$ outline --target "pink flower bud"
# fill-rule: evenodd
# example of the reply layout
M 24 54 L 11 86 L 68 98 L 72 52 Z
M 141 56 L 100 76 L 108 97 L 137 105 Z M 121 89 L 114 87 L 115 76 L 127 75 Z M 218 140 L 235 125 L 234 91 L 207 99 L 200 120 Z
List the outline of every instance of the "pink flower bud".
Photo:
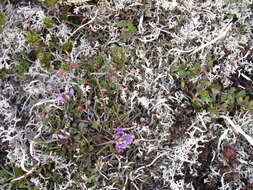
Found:
M 73 69 L 78 67 L 78 64 L 74 62 L 73 61 L 70 65 L 71 69 L 72 67 Z
M 231 146 L 225 146 L 223 149 L 223 153 L 224 157 L 228 159 L 232 159 L 236 158 L 236 153 L 235 149 Z
M 57 73 L 58 76 L 63 77 L 65 73 L 63 69 L 59 69 L 61 70 Z

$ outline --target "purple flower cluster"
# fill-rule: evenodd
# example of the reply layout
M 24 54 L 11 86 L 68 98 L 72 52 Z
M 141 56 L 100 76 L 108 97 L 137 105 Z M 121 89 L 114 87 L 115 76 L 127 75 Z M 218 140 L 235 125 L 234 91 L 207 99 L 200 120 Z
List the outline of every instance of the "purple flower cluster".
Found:
M 133 142 L 133 136 L 130 134 L 124 133 L 122 128 L 116 128 L 116 130 L 114 136 L 115 147 L 118 152 L 122 152 L 126 147 L 127 149 L 127 146 Z
M 57 99 L 61 102 L 65 102 L 67 99 L 67 101 L 71 99 L 70 98 L 74 96 L 74 90 L 75 89 L 71 88 L 70 87 L 69 92 L 65 93 L 61 93 L 58 97 Z

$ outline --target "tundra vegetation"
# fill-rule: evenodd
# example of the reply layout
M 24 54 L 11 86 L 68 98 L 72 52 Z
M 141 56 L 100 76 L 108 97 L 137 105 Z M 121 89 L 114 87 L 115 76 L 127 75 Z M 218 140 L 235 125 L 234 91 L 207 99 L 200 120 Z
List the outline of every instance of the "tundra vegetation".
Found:
M 184 0 L 18 0 L 1 0 L 0 5 L 0 167 L 0 188 L 14 190 L 64 190 L 183 190 L 229 190 L 242 189 L 253 189 L 253 59 L 253 4 L 251 0 Z

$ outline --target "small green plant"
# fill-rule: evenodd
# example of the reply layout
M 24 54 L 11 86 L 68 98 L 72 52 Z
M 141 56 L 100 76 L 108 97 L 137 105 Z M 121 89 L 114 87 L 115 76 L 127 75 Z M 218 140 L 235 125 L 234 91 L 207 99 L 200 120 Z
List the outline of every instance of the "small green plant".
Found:
M 220 85 L 214 81 L 215 82 L 210 82 L 209 80 L 201 78 L 195 83 L 189 81 L 189 79 L 196 78 L 194 77 L 200 76 L 200 64 L 195 64 L 190 67 L 185 64 L 180 64 L 182 65 L 176 66 L 171 68 L 171 71 L 178 74 L 180 86 L 184 91 L 190 91 L 193 109 L 194 108 L 197 110 L 202 110 L 204 109 L 216 115 L 222 112 L 230 112 L 236 109 L 240 111 L 252 110 L 252 106 L 250 106 L 250 99 L 247 95 L 246 91 L 242 90 L 239 90 L 234 87 L 230 87 L 225 89 Z M 213 66 L 213 60 L 210 58 L 206 66 L 211 67 Z
M 29 68 L 31 64 L 31 63 L 25 60 L 21 60 L 18 64 L 19 65 L 16 65 L 15 69 L 19 74 L 19 79 L 24 80 L 28 79 L 26 78 L 28 77 L 24 74 L 27 73 Z
M 45 68 L 49 68 L 51 64 L 50 65 L 52 56 L 53 55 L 49 52 L 43 51 L 40 51 L 38 55 L 38 57 L 40 61 L 42 67 Z
M 4 32 L 3 31 L 3 25 L 4 27 L 6 17 L 4 13 L 0 12 L 0 33 Z
M 173 73 L 177 73 L 179 77 L 180 83 L 180 87 L 183 88 L 185 87 L 185 83 L 187 79 L 191 79 L 197 77 L 199 75 L 200 69 L 200 64 L 194 64 L 190 69 L 189 66 L 186 64 L 181 64 L 178 66 L 173 66 L 171 69 L 171 70 Z
M 236 108 L 241 111 L 252 110 L 252 106 L 250 106 L 249 101 L 250 103 L 250 98 L 249 98 L 244 90 L 242 90 L 238 91 L 236 88 L 232 87 L 225 92 L 227 93 L 223 93 L 220 98 L 221 98 L 220 101 L 221 101 L 220 108 L 221 109 L 225 111 L 229 111 L 234 108 Z
M 50 41 L 49 39 L 48 44 L 45 44 L 38 33 L 28 31 L 26 36 L 26 40 L 31 49 L 31 51 L 29 52 L 25 52 L 24 54 L 29 57 L 33 57 L 33 61 L 34 60 L 37 58 L 38 58 L 40 62 L 42 67 L 46 69 L 50 69 L 53 67 L 59 68 L 59 63 L 57 62 L 54 63 L 54 66 L 51 62 L 51 60 L 53 56 L 51 52 L 53 51 L 60 50 L 60 52 L 69 50 L 72 46 L 71 42 L 72 41 L 68 42 L 62 46 L 61 45 L 58 38 L 54 36 L 51 36 Z
M 43 27 L 49 29 L 53 27 L 54 25 L 54 23 L 52 19 L 48 17 L 45 17 L 43 20 Z
M 35 47 L 40 45 L 42 42 L 42 41 L 39 34 L 38 34 L 34 32 L 28 31 L 30 32 L 27 32 L 26 36 L 26 40 L 31 47 Z
M 61 45 L 58 38 L 54 36 L 51 36 L 51 40 L 50 38 L 49 43 L 47 47 L 45 47 L 51 51 L 59 50 L 61 47 Z
M 238 16 L 234 13 L 229 13 L 228 12 L 227 17 L 236 21 L 237 19 L 238 21 Z
M 25 60 L 21 60 L 17 66 L 16 67 L 16 71 L 21 74 L 27 72 L 30 65 L 30 63 L 29 62 Z
M 95 72 L 104 72 L 107 65 L 107 61 L 103 58 L 103 53 L 98 53 L 98 54 L 94 56 L 91 60 L 84 64 L 84 68 L 83 66 L 84 71 L 88 77 L 89 78 L 90 73 Z
M 128 21 L 121 21 L 118 25 L 123 28 L 122 31 L 124 37 L 129 37 L 133 35 L 137 30 L 137 29 L 133 24 L 132 22 Z
M 236 25 L 239 30 L 239 31 L 241 34 L 245 34 L 247 26 L 246 28 L 246 25 L 238 23 L 236 24 L 238 25 Z
M 211 83 L 207 80 L 200 80 L 196 87 L 196 92 L 193 97 L 193 104 L 192 104 L 194 108 L 200 108 L 205 106 L 206 105 L 212 105 L 213 102 L 215 102 L 215 97 L 211 95 L 213 94 L 211 92 L 210 94 Z
M 121 47 L 117 47 L 113 49 L 112 52 L 112 59 L 114 62 L 122 64 L 126 62 L 127 61 L 126 50 L 125 48 Z
M 45 0 L 43 1 L 46 5 L 51 6 L 57 5 L 55 4 L 59 1 L 57 0 Z
M 108 53 L 110 53 L 110 54 L 112 58 L 112 66 L 116 69 L 122 71 L 124 71 L 126 67 L 126 65 L 129 59 L 129 53 L 132 53 L 130 52 L 124 47 L 115 47 L 111 49 Z
M 73 42 L 70 40 L 66 42 L 62 45 L 62 50 L 65 51 L 71 51 L 73 46 Z
M 2 68 L 4 69 L 0 69 L 0 78 L 4 78 L 6 75 L 11 73 L 11 70 L 10 69 Z

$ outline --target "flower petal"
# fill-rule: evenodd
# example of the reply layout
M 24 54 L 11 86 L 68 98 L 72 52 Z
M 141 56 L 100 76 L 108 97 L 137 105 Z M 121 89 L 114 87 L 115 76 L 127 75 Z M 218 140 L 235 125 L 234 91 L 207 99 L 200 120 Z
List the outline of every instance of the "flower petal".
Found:
M 78 66 L 78 64 L 74 62 L 73 62 L 70 64 L 71 68 L 77 68 Z
M 133 138 L 132 135 L 128 134 L 125 134 L 124 137 L 123 137 L 127 144 L 131 144 L 133 142 Z
M 115 146 L 118 152 L 122 152 L 126 147 L 127 149 L 127 144 L 116 144 Z
M 74 96 L 74 89 L 72 88 L 70 88 L 69 93 L 70 96 Z
M 124 133 L 122 128 L 116 128 L 116 130 L 115 134 L 118 135 L 123 135 Z
M 57 99 L 59 100 L 57 101 L 64 102 L 65 101 L 64 94 L 60 94 Z
M 65 73 L 66 72 L 62 69 L 61 68 L 57 74 L 58 76 L 63 77 Z

